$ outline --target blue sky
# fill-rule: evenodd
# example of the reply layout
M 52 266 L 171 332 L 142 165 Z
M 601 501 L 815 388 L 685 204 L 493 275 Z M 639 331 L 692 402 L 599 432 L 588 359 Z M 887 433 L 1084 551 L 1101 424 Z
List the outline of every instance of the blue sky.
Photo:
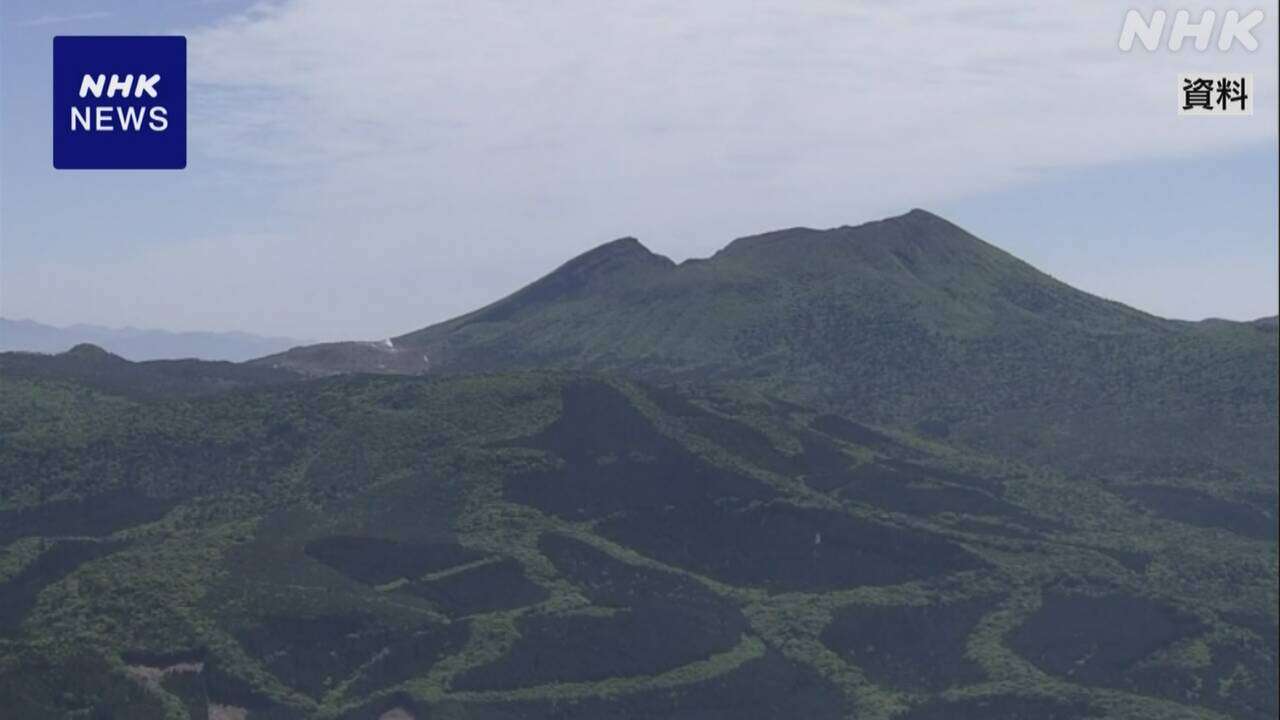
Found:
M 190 330 L 238 330 L 321 339 L 386 337 L 464 312 L 529 282 L 574 254 L 626 234 L 677 260 L 709 255 L 735 237 L 781 227 L 853 224 L 919 207 L 933 210 L 1070 284 L 1162 316 L 1246 319 L 1277 313 L 1276 3 L 1268 3 L 1257 52 L 1120 52 L 1115 46 L 1124 8 L 1103 0 L 1053 5 L 981 0 L 849 4 L 835 0 L 738 0 L 524 3 L 508 0 L 337 3 L 320 1 L 85 2 L 8 0 L 0 6 L 0 314 L 59 324 L 81 322 Z M 185 171 L 54 171 L 51 166 L 49 76 L 54 34 L 187 34 L 189 50 L 189 165 Z M 1176 75 L 1194 71 L 1252 72 L 1257 80 L 1255 116 L 1230 120 L 1175 117 Z

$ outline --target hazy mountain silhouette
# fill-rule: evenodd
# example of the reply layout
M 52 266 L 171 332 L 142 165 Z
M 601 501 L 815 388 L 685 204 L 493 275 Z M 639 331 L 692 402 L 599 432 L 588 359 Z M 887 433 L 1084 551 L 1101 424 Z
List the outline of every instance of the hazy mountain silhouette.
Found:
M 47 353 L 60 353 L 82 343 L 94 344 L 127 359 L 137 361 L 161 359 L 197 358 L 211 360 L 243 361 L 300 345 L 302 341 L 280 337 L 266 337 L 240 332 L 175 332 L 163 330 L 128 328 L 110 328 L 94 325 L 78 324 L 65 327 L 56 327 L 31 321 L 0 318 L 0 351 L 23 351 Z

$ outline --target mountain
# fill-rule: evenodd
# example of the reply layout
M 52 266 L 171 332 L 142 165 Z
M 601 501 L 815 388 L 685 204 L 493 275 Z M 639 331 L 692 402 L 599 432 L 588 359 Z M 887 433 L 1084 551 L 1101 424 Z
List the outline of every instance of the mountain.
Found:
M 0 713 L 7 717 L 259 720 L 493 720 L 867 718 L 874 720 L 1272 719 L 1277 714 L 1276 501 L 1239 488 L 1166 478 L 1104 483 L 972 451 L 778 398 L 771 386 L 742 383 L 665 386 L 617 374 L 548 370 L 480 374 L 299 376 L 280 368 L 220 363 L 131 363 L 88 345 L 62 355 L 0 354 Z M 669 273 L 625 243 L 621 263 Z M 542 287 L 593 293 L 591 271 L 582 283 Z
M 793 229 L 737 240 L 711 258 L 675 264 L 628 237 L 589 251 L 515 294 L 465 316 L 392 339 L 305 347 L 244 363 L 173 360 L 134 362 L 87 343 L 60 354 L 0 353 L 0 715 L 17 717 L 236 720 L 549 720 L 847 718 L 878 720 L 1259 720 L 1277 717 L 1277 335 L 1274 317 L 1251 322 L 1165 320 L 1077 291 L 933 215 L 919 212 L 832 231 Z
M 989 452 L 1105 477 L 1182 477 L 1272 490 L 1277 470 L 1277 339 L 1274 320 L 1188 322 L 1164 319 L 1073 289 L 933 214 L 916 209 L 900 217 L 831 230 L 791 229 L 736 240 L 710 258 L 675 264 L 629 237 L 595 248 L 512 295 L 467 315 L 376 344 L 339 343 L 299 348 L 254 362 L 316 375 L 346 372 L 449 373 L 549 368 L 620 372 L 658 382 L 733 383 L 770 391 L 772 395 Z
M 0 351 L 22 351 L 46 353 L 58 353 L 80 344 L 94 344 L 122 357 L 136 361 L 162 359 L 198 358 L 209 360 L 243 361 L 295 347 L 303 342 L 287 338 L 258 336 L 240 332 L 176 332 L 130 328 L 112 328 L 81 324 L 64 327 L 55 327 L 30 321 L 0 318 Z
M 54 355 L 24 352 L 0 353 L 0 374 L 12 379 L 66 381 L 106 394 L 139 399 L 174 397 L 192 397 L 234 389 L 276 384 L 299 380 L 300 375 L 286 370 L 220 361 L 182 360 L 157 360 L 134 363 L 92 344 L 82 343 L 65 352 Z

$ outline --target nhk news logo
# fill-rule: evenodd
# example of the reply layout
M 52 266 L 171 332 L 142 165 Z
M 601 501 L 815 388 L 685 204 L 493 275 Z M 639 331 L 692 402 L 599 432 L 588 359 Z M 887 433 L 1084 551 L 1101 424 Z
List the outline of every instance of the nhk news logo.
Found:
M 53 40 L 53 165 L 59 169 L 180 169 L 186 167 L 186 38 L 179 36 L 58 36 Z

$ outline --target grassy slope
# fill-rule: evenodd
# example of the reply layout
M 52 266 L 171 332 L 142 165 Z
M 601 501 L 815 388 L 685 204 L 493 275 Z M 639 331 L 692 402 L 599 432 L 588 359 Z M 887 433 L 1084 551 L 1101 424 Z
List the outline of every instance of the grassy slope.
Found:
M 1276 551 L 1273 504 L 1227 485 L 1207 487 L 1202 513 L 1179 516 L 1167 493 L 1206 491 L 1177 477 L 1104 485 L 950 449 L 934 440 L 875 430 L 775 400 L 750 384 L 673 392 L 571 373 L 539 372 L 448 378 L 354 377 L 244 387 L 218 394 L 132 392 L 136 366 L 104 373 L 0 366 L 0 698 L 31 716 L 197 717 L 210 703 L 250 708 L 250 717 L 375 717 L 392 708 L 459 718 L 675 716 L 691 706 L 699 717 L 773 717 L 800 710 L 808 716 L 926 717 L 1267 717 L 1275 714 Z M 149 690 L 142 668 L 199 663 L 200 672 L 173 672 Z M 1061 627 L 1086 640 L 1082 648 L 1054 636 Z M 879 642 L 858 642 L 875 628 L 888 628 Z

